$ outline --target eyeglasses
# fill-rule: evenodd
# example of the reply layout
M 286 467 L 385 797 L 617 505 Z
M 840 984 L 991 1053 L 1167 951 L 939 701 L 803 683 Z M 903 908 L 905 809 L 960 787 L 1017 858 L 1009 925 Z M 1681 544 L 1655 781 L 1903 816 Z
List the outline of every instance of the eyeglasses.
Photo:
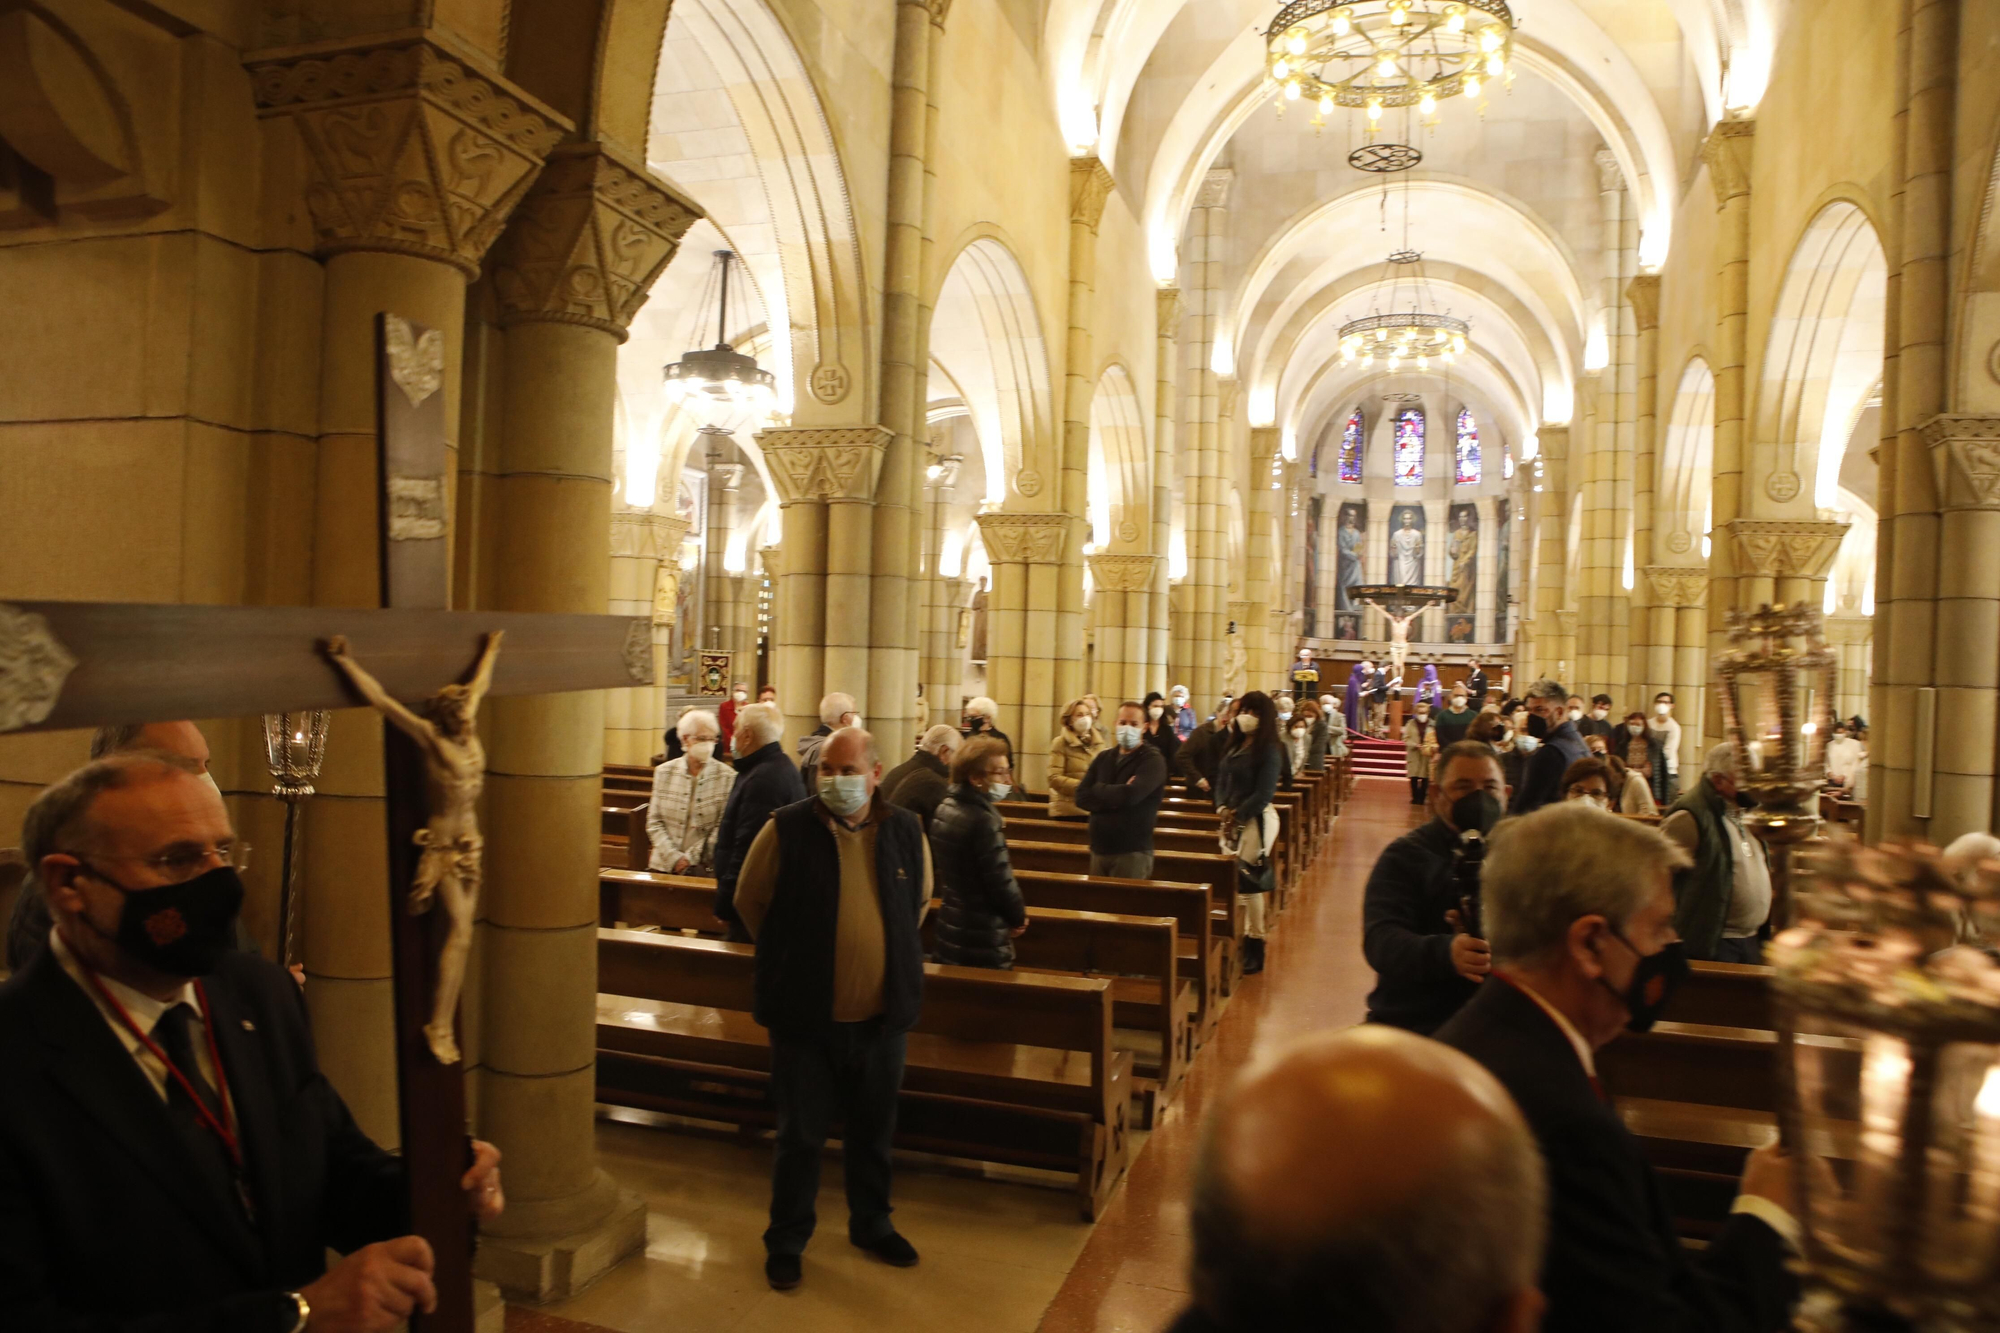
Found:
M 252 846 L 246 842 L 232 839 L 219 842 L 208 848 L 183 846 L 169 852 L 154 856 L 102 855 L 93 859 L 143 864 L 173 883 L 183 882 L 205 872 L 213 863 L 231 867 L 240 872 L 247 870 L 251 860 Z

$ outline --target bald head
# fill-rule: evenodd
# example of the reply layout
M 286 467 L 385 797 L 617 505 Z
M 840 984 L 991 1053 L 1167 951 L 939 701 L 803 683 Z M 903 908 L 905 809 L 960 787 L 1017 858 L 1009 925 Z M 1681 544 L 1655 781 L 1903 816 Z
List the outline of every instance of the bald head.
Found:
M 1534 1141 L 1504 1088 L 1481 1066 L 1450 1048 L 1393 1028 L 1365 1026 L 1310 1037 L 1254 1067 L 1226 1094 L 1208 1127 L 1196 1184 L 1194 1286 L 1200 1305 L 1229 1330 L 1323 1327 L 1401 1333 L 1460 1333 L 1533 1327 L 1541 1306 L 1535 1287 L 1546 1223 L 1542 1166 Z

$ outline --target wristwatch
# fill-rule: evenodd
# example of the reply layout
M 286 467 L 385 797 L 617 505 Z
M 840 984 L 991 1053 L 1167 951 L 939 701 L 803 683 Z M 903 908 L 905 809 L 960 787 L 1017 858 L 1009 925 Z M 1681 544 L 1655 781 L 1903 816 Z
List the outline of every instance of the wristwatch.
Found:
M 285 1333 L 305 1333 L 311 1314 L 311 1309 L 308 1301 L 300 1291 L 288 1291 L 281 1294 L 292 1303 L 295 1311 L 295 1317 Z

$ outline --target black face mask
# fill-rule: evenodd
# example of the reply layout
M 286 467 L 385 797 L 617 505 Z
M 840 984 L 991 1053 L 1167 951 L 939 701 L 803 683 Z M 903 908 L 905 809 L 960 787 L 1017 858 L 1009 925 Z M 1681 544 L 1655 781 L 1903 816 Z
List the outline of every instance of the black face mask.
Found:
M 1628 1011 L 1627 1030 L 1639 1033 L 1649 1031 L 1659 1020 L 1674 994 L 1691 972 L 1683 941 L 1676 940 L 1652 955 L 1641 954 L 1620 932 L 1612 931 L 1613 936 L 1637 957 L 1638 961 L 1626 990 L 1621 994 L 1602 977 L 1597 980 L 1624 1004 Z
M 1488 834 L 1504 813 L 1499 799 L 1489 791 L 1482 789 L 1467 793 L 1452 804 L 1448 820 L 1461 834 L 1475 831 L 1483 837 Z
M 91 868 L 89 874 L 119 891 L 124 901 L 115 935 L 107 935 L 85 916 L 84 920 L 96 933 L 113 940 L 128 957 L 169 976 L 198 977 L 211 973 L 224 952 L 233 947 L 235 925 L 244 897 L 244 888 L 235 868 L 223 864 L 184 882 L 145 889 L 131 889 Z
M 1740 808 L 1747 809 L 1755 808 L 1757 804 L 1756 800 L 1750 793 L 1739 791 L 1733 799 Z

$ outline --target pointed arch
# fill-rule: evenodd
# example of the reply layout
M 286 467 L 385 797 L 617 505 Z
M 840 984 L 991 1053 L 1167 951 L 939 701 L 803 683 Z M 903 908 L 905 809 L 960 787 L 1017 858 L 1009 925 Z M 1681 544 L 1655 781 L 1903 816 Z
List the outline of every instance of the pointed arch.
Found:
M 1131 377 L 1124 365 L 1115 362 L 1105 368 L 1094 390 L 1090 414 L 1087 490 L 1091 538 L 1097 549 L 1138 550 L 1150 536 L 1151 462 L 1142 407 Z
M 997 237 L 985 234 L 968 242 L 952 261 L 938 292 L 930 329 L 930 356 L 945 369 L 966 403 L 986 461 L 985 502 L 996 505 L 1017 498 L 1032 502 L 1055 483 L 1046 453 L 1053 435 L 1053 408 L 1048 352 L 1028 278 L 1011 249 Z
M 1656 495 L 1654 562 L 1659 563 L 1694 563 L 1709 504 L 1713 462 L 1715 378 L 1706 360 L 1697 354 L 1685 365 L 1674 395 L 1661 450 Z

